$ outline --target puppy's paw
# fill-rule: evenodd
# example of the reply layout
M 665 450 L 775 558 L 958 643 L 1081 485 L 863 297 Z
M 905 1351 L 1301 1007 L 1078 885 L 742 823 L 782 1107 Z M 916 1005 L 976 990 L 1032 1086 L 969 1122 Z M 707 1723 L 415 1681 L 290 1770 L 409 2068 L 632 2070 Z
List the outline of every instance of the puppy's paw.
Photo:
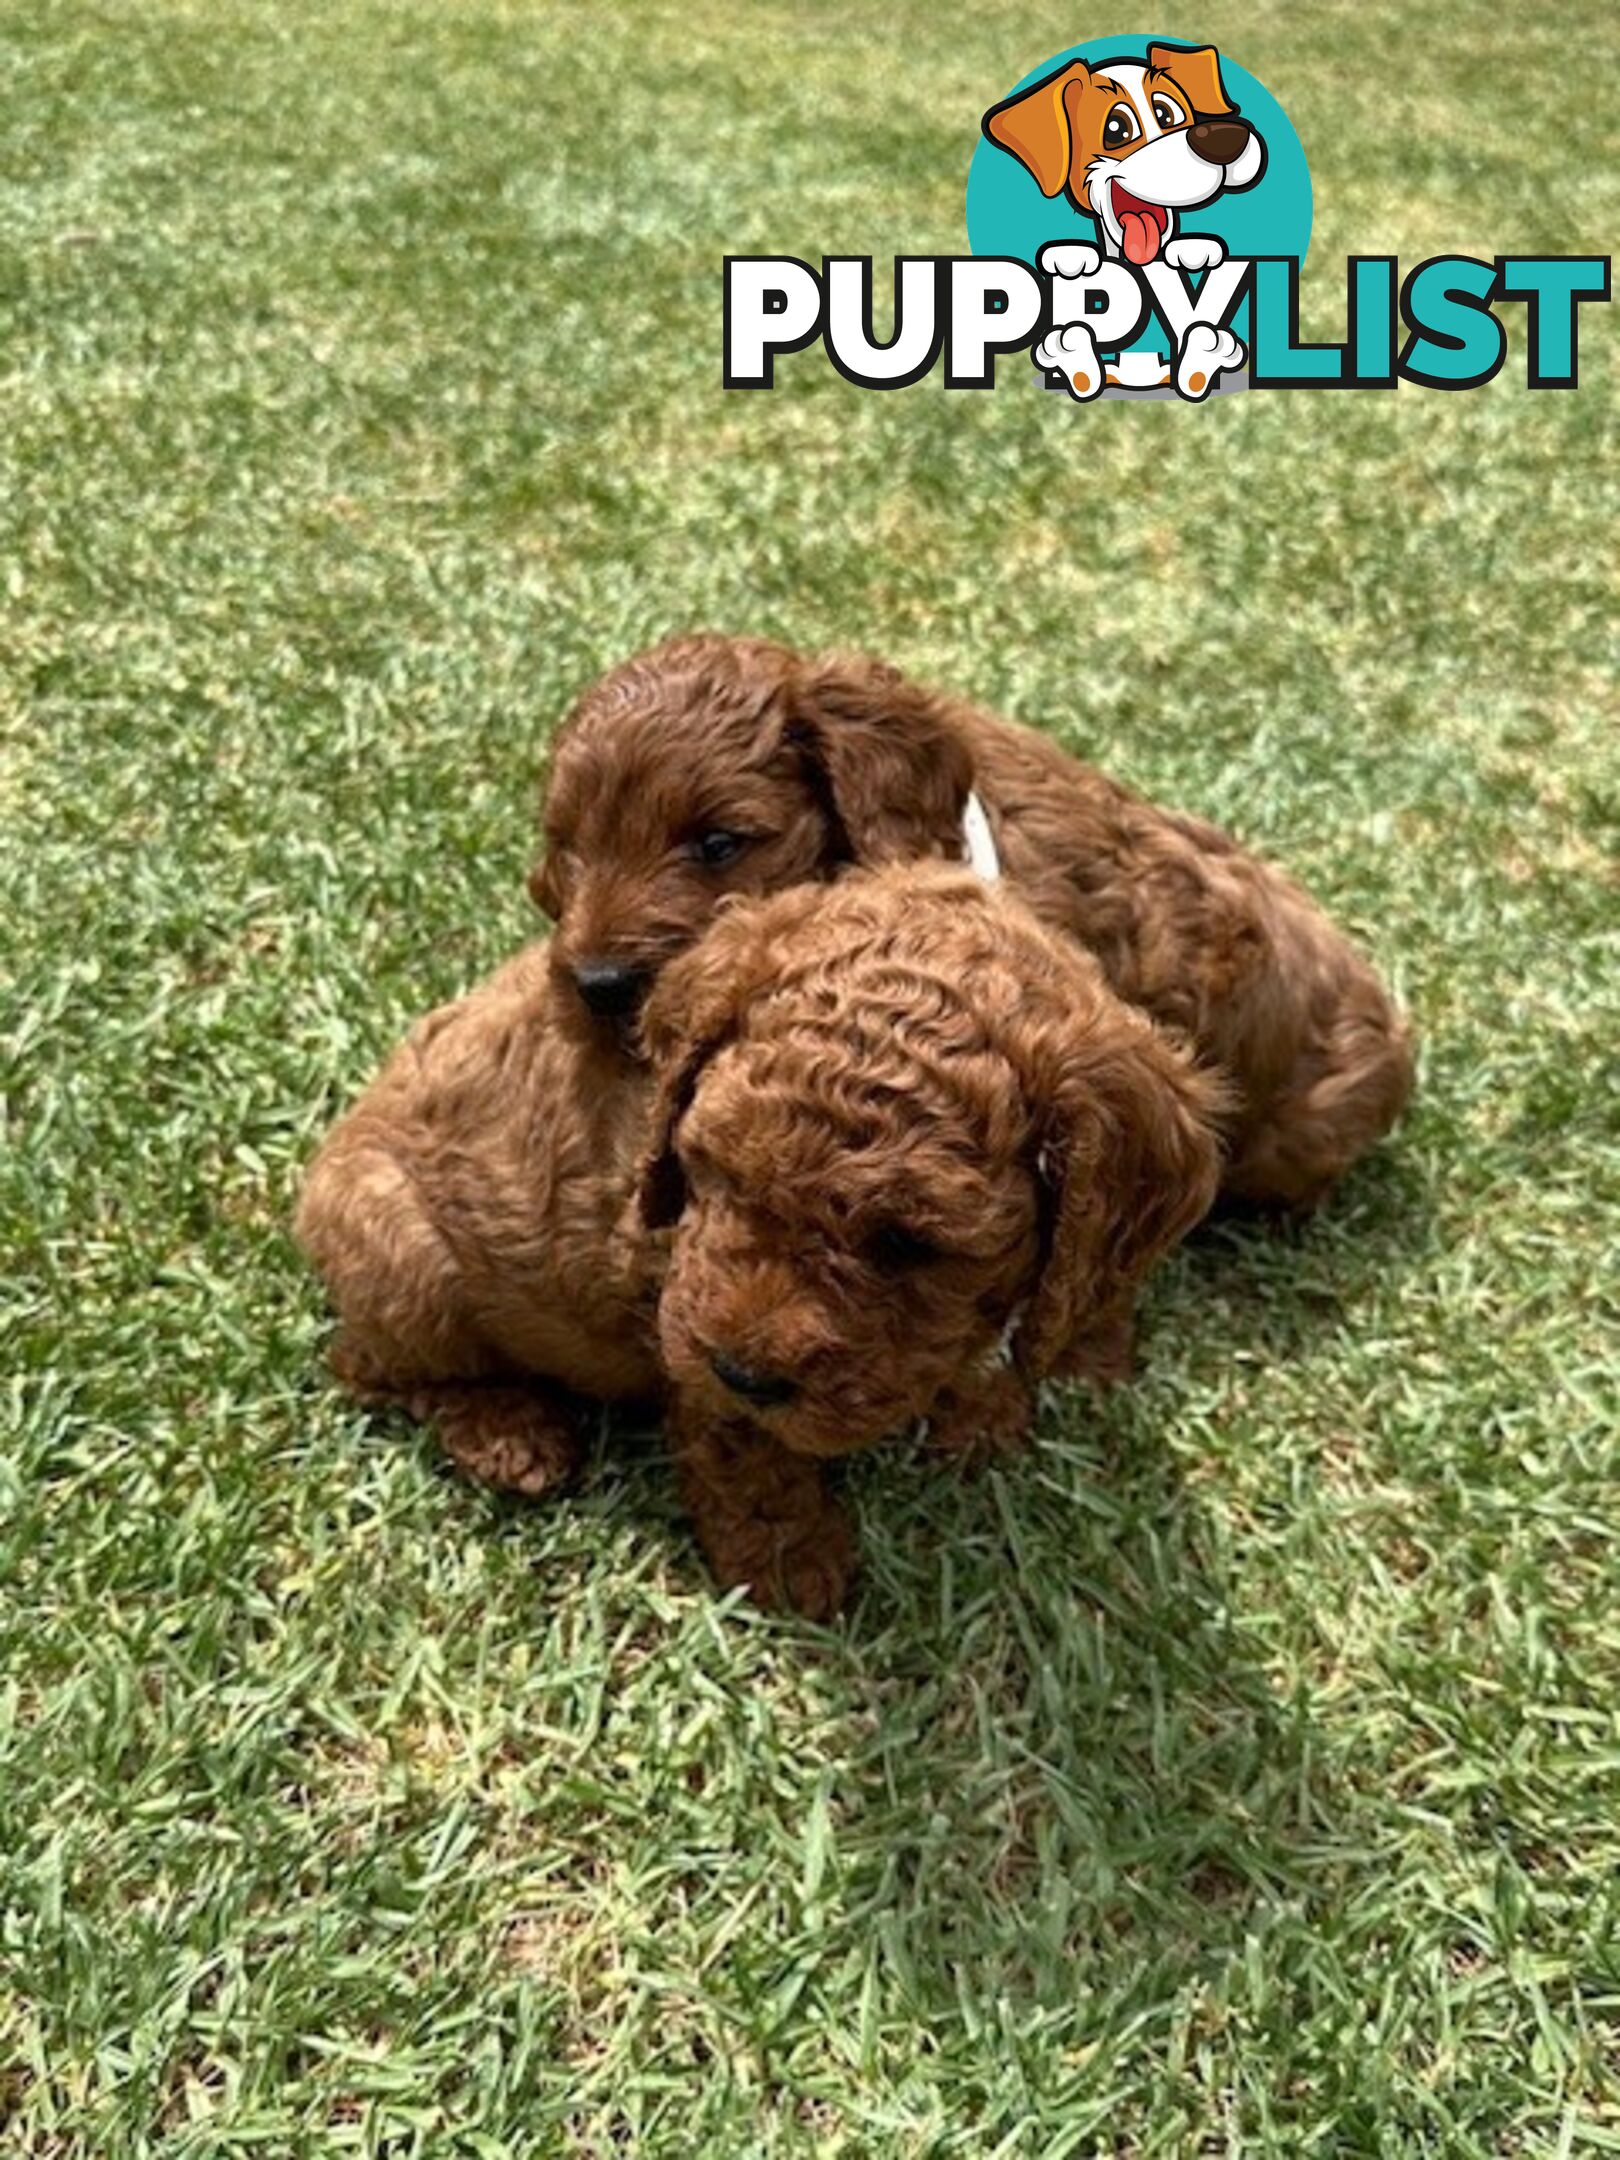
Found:
M 1066 1345 L 1051 1368 L 1050 1378 L 1083 1380 L 1103 1389 L 1126 1383 L 1135 1376 L 1137 1365 L 1134 1315 L 1124 1312 L 1100 1321 Z
M 1034 348 L 1033 359 L 1044 369 L 1061 373 L 1071 396 L 1077 401 L 1085 402 L 1097 397 L 1103 386 L 1103 374 L 1093 333 L 1084 322 L 1074 322 L 1051 330 Z
M 928 1418 L 928 1444 L 948 1458 L 965 1474 L 971 1475 L 1018 1452 L 1027 1444 L 1033 1424 L 1034 1401 L 1027 1383 L 1013 1368 L 1004 1367 L 965 1387 L 946 1389 L 931 1408 Z
M 1224 245 L 1217 237 L 1204 235 L 1185 235 L 1168 242 L 1163 249 L 1163 258 L 1171 267 L 1183 272 L 1199 272 L 1213 268 L 1225 259 Z
M 1036 261 L 1042 274 L 1058 279 L 1081 279 L 1096 276 L 1102 260 L 1099 250 L 1085 243 L 1048 243 L 1040 251 Z
M 842 1510 L 832 1508 L 819 1526 L 815 1538 L 783 1552 L 772 1577 L 772 1587 L 779 1584 L 786 1607 L 813 1621 L 828 1621 L 844 1608 L 854 1581 L 856 1562 L 853 1536 Z
M 848 1519 L 842 1508 L 830 1502 L 811 1523 L 771 1524 L 755 1520 L 735 1526 L 729 1537 L 707 1537 L 711 1564 L 718 1579 L 727 1587 L 742 1586 L 757 1605 L 768 1611 L 791 1611 L 813 1621 L 831 1620 L 845 1605 L 855 1574 L 855 1543 Z
M 582 1450 L 579 1435 L 567 1410 L 545 1398 L 514 1387 L 469 1387 L 455 1392 L 445 1391 L 423 1409 L 436 1417 L 440 1441 L 460 1469 L 480 1484 L 535 1500 L 566 1486 L 577 1472 Z
M 1230 330 L 1217 328 L 1207 323 L 1194 322 L 1187 329 L 1176 363 L 1176 387 L 1182 397 L 1199 402 L 1210 393 L 1219 374 L 1242 366 L 1245 356 L 1244 346 Z

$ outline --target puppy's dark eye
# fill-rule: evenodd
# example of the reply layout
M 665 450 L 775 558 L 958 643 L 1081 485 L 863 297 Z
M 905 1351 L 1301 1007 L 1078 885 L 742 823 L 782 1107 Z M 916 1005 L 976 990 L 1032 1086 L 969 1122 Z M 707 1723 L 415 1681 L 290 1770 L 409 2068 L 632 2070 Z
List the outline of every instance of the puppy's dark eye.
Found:
M 940 1250 L 932 1241 L 900 1224 L 886 1224 L 873 1232 L 863 1241 L 862 1252 L 868 1264 L 882 1274 L 906 1273 L 939 1258 Z
M 1109 112 L 1102 131 L 1102 139 L 1106 148 L 1116 149 L 1136 138 L 1139 131 L 1135 116 L 1128 107 L 1117 103 Z
M 1171 129 L 1180 125 L 1184 117 L 1178 106 L 1167 97 L 1161 94 L 1154 98 L 1152 106 L 1154 117 L 1161 128 Z
M 735 860 L 750 844 L 749 836 L 725 829 L 712 829 L 700 833 L 691 844 L 691 852 L 705 867 L 716 868 L 724 866 Z

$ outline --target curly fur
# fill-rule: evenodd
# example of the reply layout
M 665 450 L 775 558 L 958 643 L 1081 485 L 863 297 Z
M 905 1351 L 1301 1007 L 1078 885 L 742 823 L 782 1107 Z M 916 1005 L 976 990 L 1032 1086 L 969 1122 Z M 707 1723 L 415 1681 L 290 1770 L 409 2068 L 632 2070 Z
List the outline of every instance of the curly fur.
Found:
M 825 1613 L 842 1598 L 853 1551 L 820 1465 L 926 1417 L 949 1451 L 1011 1444 L 1029 1423 L 1033 1382 L 1057 1372 L 1115 1376 L 1125 1365 L 1134 1297 L 1149 1267 L 1206 1211 L 1217 1185 L 1220 1090 L 1170 1038 L 1114 995 L 1088 953 L 1049 934 L 1010 896 L 957 869 L 919 864 L 730 907 L 663 975 L 644 1015 L 649 1064 L 607 1056 L 590 1031 L 572 1027 L 543 946 L 522 954 L 479 990 L 423 1021 L 316 1157 L 297 1225 L 340 1314 L 336 1369 L 355 1391 L 436 1417 L 451 1453 L 477 1476 L 535 1493 L 568 1474 L 577 1398 L 663 1397 L 684 1490 L 716 1573 L 766 1599 Z M 782 1401 L 741 1400 L 716 1363 L 779 1383 Z
M 1393 1123 L 1411 1090 L 1410 1033 L 1367 963 L 1298 886 L 1208 823 L 1151 806 L 1034 732 L 908 680 L 887 664 L 855 655 L 804 656 L 763 640 L 697 635 L 673 639 L 618 667 L 581 697 L 554 744 L 545 816 L 546 850 L 531 875 L 531 892 L 559 925 L 552 952 L 563 984 L 580 962 L 610 960 L 654 974 L 702 933 L 724 897 L 835 879 L 853 865 L 959 856 L 962 809 L 970 787 L 983 799 L 1006 873 L 1035 913 L 1094 952 L 1116 992 L 1186 1039 L 1229 1082 L 1234 1103 L 1223 1182 L 1228 1195 L 1258 1204 L 1310 1208 Z M 707 868 L 694 844 L 715 828 L 747 841 L 733 862 Z

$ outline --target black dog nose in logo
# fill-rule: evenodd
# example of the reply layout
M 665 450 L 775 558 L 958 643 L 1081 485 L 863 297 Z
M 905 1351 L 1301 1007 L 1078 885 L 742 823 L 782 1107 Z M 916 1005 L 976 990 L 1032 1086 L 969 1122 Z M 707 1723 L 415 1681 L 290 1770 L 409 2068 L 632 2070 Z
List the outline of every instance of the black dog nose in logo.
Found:
M 1246 122 L 1240 119 L 1198 120 L 1188 131 L 1187 141 L 1195 153 L 1210 163 L 1223 166 L 1233 163 L 1242 153 L 1251 132 Z

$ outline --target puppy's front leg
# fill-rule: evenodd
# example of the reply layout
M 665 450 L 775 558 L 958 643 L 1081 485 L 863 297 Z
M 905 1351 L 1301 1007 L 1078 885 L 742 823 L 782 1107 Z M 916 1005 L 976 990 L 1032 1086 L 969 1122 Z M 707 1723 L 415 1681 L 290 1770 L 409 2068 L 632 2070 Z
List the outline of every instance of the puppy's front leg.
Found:
M 1049 1377 L 1056 1379 L 1082 1379 L 1104 1389 L 1132 1380 L 1137 1368 L 1134 1300 L 1128 1297 L 1096 1314 L 1082 1331 L 1065 1344 L 1051 1366 Z
M 1030 1438 L 1037 1410 L 1034 1383 L 1013 1364 L 1000 1364 L 943 1390 L 927 1414 L 929 1445 L 952 1458 L 965 1472 L 973 1473 L 1020 1451 Z M 1126 1297 L 1098 1314 L 1063 1346 L 1044 1376 L 1057 1380 L 1082 1379 L 1103 1388 L 1131 1379 L 1135 1369 L 1135 1324 L 1132 1298 Z
M 929 1410 L 927 1421 L 928 1445 L 951 1458 L 958 1467 L 971 1474 L 1020 1451 L 1027 1444 L 1034 1421 L 1035 1397 L 1027 1380 L 1012 1365 L 1000 1365 L 944 1389 Z
M 792 1609 L 812 1619 L 827 1619 L 843 1605 L 854 1567 L 854 1543 L 846 1514 L 826 1489 L 819 1464 L 785 1450 L 745 1420 L 715 1420 L 679 1397 L 670 1412 L 669 1424 L 684 1497 L 711 1568 L 723 1586 L 742 1584 L 763 1607 Z
M 346 1329 L 335 1338 L 328 1356 L 334 1376 L 357 1401 L 377 1407 L 397 1406 L 419 1421 L 432 1424 L 447 1455 L 475 1482 L 535 1500 L 562 1488 L 573 1480 L 585 1449 L 579 1403 L 538 1378 L 527 1382 L 472 1378 L 403 1378 L 389 1373 Z

